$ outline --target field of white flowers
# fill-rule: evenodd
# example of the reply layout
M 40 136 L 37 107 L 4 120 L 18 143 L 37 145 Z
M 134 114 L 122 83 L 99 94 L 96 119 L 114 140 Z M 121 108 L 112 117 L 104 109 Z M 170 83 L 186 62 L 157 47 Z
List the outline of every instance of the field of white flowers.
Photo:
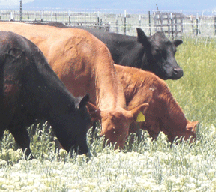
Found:
M 128 142 L 124 151 L 115 151 L 112 146 L 107 146 L 103 149 L 103 138 L 95 139 L 93 143 L 89 144 L 92 156 L 89 160 L 84 156 L 79 156 L 73 155 L 72 159 L 62 148 L 57 154 L 55 151 L 55 143 L 50 141 L 50 135 L 43 130 L 37 131 L 32 138 L 31 146 L 35 159 L 30 161 L 24 160 L 21 150 L 17 148 L 12 136 L 7 131 L 0 144 L 0 191 L 68 191 L 72 192 L 85 191 L 164 191 L 216 191 L 216 106 L 215 102 L 216 92 L 216 43 L 215 39 L 195 39 L 185 38 L 183 43 L 178 49 L 176 57 L 178 62 L 183 69 L 185 73 L 182 79 L 175 81 L 167 80 L 172 93 L 184 111 L 186 116 L 190 120 L 197 120 L 200 122 L 197 132 L 197 141 L 192 144 L 185 142 L 176 145 L 172 145 L 166 141 L 166 136 L 161 132 L 157 141 L 152 142 L 147 133 L 143 131 L 143 137 L 141 142 L 136 141 L 132 144 Z

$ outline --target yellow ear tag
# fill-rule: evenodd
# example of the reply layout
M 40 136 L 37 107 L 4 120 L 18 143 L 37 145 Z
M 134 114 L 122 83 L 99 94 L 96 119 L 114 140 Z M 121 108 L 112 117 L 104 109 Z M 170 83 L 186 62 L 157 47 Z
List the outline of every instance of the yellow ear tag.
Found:
M 140 112 L 137 117 L 136 122 L 141 122 L 145 121 L 145 114 L 144 116 L 142 112 Z

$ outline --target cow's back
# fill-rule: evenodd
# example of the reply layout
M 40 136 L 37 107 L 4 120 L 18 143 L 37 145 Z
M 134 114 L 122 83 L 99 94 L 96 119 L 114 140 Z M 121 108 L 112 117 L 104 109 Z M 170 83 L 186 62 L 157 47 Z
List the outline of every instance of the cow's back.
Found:
M 92 34 L 104 43 L 105 43 L 112 55 L 114 62 L 122 65 L 130 66 L 134 66 L 139 61 L 130 60 L 134 57 L 133 55 L 138 53 L 142 48 L 142 45 L 137 42 L 137 37 L 127 35 L 119 34 L 111 32 L 104 31 L 101 29 L 91 28 L 85 27 L 78 27 L 85 30 L 91 33 Z M 56 25 L 59 27 L 64 27 L 61 25 Z
M 95 95 L 92 91 L 94 85 L 91 85 L 90 83 L 94 74 L 92 75 L 93 69 L 103 70 L 99 68 L 104 68 L 107 73 L 109 73 L 114 70 L 114 66 L 111 71 L 110 66 L 112 59 L 109 51 L 103 43 L 91 34 L 84 30 L 75 28 L 57 28 L 52 26 L 44 25 L 32 25 L 21 23 L 0 22 L 0 30 L 5 30 L 12 31 L 25 37 L 30 40 L 38 46 L 45 56 L 52 68 L 63 82 L 71 93 L 75 96 L 82 96 L 88 93 L 91 95 L 92 100 L 96 100 Z M 102 65 L 97 67 L 93 66 L 100 62 Z M 104 77 L 104 82 L 108 83 Z M 105 75 L 111 77 L 112 75 L 108 74 L 110 75 Z M 73 82 L 73 85 L 70 83 Z M 99 83 L 103 84 L 103 82 Z
M 132 59 L 134 54 L 136 54 L 142 49 L 142 45 L 141 44 L 137 42 L 137 37 L 126 35 L 119 34 L 102 30 L 102 29 L 93 28 L 80 26 L 69 26 L 62 24 L 64 23 L 57 22 L 43 23 L 37 22 L 33 22 L 34 25 L 44 25 L 53 26 L 57 28 L 71 28 L 75 29 L 78 28 L 87 31 L 103 42 L 108 48 L 112 55 L 114 62 L 123 65 L 134 66 L 130 63 L 133 63 L 135 66 L 137 62 L 141 62 L 139 61 L 130 60 Z
M 167 87 L 165 82 L 154 74 L 154 73 L 147 71 L 141 70 L 134 67 L 127 67 L 115 64 L 115 68 L 116 70 L 120 76 L 121 82 L 123 86 L 128 108 L 129 109 L 134 108 L 132 107 L 137 106 L 142 103 L 148 102 L 155 96 L 165 92 L 168 91 L 168 87 Z

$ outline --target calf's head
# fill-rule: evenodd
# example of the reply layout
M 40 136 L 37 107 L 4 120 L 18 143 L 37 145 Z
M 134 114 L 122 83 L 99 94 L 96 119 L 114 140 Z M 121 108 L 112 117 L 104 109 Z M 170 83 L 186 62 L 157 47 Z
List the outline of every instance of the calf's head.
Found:
M 101 111 L 95 106 L 91 104 L 91 107 L 89 104 L 88 106 L 90 113 L 94 120 L 98 119 L 102 120 L 101 121 L 102 128 L 100 136 L 105 135 L 105 137 L 108 141 L 108 143 L 116 143 L 116 148 L 118 147 L 123 148 L 129 133 L 129 128 L 131 123 L 136 120 L 140 112 L 144 113 L 144 112 L 148 106 L 148 102 L 143 104 L 129 111 L 122 109 L 116 110 L 118 109 L 113 110 L 109 109 L 102 111 Z M 94 110 L 97 114 L 96 116 L 94 112 L 93 112 Z M 97 118 L 94 117 L 98 116 L 97 117 Z
M 137 27 L 138 41 L 138 42 L 142 44 L 144 51 L 145 55 L 144 53 L 142 60 L 142 64 L 141 68 L 152 71 L 153 72 L 158 76 L 163 79 L 180 79 L 183 75 L 183 70 L 181 69 L 176 61 L 175 57 L 176 49 L 179 45 L 183 43 L 183 41 L 181 40 L 175 40 L 171 41 L 165 36 L 163 32 L 158 32 L 153 35 L 154 36 L 147 37 L 142 29 L 138 28 Z
M 199 122 L 197 121 L 188 121 L 187 119 L 187 124 L 184 130 L 180 129 L 182 130 L 175 130 L 175 135 L 173 132 L 171 135 L 171 133 L 166 136 L 168 136 L 168 140 L 171 142 L 173 142 L 175 138 L 180 138 L 185 140 L 185 141 L 189 140 L 190 143 L 194 142 L 196 139 L 196 128 Z

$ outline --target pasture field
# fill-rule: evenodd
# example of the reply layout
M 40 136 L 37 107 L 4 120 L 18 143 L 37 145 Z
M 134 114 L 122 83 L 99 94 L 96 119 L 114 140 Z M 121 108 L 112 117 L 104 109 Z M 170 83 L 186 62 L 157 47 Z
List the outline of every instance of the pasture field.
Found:
M 167 82 L 173 95 L 183 109 L 188 120 L 197 120 L 200 122 L 197 132 L 197 141 L 192 144 L 185 142 L 170 146 L 166 140 L 166 136 L 161 133 L 157 141 L 152 142 L 147 133 L 143 131 L 143 137 L 141 143 L 136 141 L 132 144 L 128 142 L 124 150 L 120 152 L 113 149 L 113 146 L 107 146 L 103 149 L 103 138 L 94 140 L 89 146 L 92 154 L 91 160 L 85 157 L 73 155 L 73 159 L 61 149 L 59 153 L 55 153 L 55 144 L 50 139 L 50 134 L 44 132 L 46 124 L 43 125 L 44 129 L 36 132 L 32 139 L 31 145 L 32 151 L 36 159 L 28 161 L 23 160 L 22 152 L 18 149 L 11 135 L 6 131 L 3 139 L 0 143 L 0 191 L 68 191 L 72 192 L 85 191 L 137 191 L 216 191 L 216 101 L 216 40 L 211 38 L 192 38 L 184 37 L 184 43 L 178 49 L 176 57 L 179 64 L 184 70 L 184 77 L 176 81 L 168 80 Z

